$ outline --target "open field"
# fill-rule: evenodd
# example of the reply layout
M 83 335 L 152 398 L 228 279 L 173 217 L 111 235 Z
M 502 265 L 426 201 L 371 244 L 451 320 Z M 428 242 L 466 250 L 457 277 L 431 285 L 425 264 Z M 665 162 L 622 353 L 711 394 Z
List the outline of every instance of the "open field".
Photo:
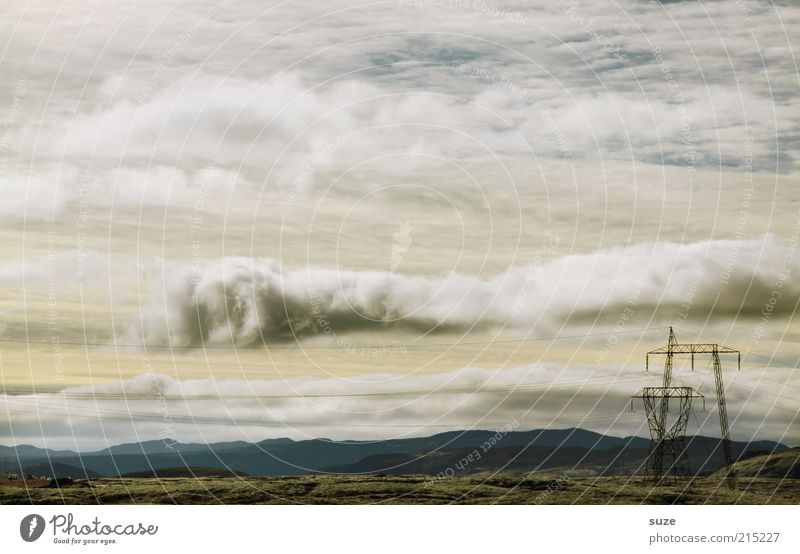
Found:
M 800 504 L 800 481 L 795 479 L 740 479 L 737 490 L 730 490 L 714 478 L 688 480 L 672 485 L 652 487 L 638 478 L 612 477 L 532 477 L 523 479 L 511 477 L 460 477 L 434 481 L 424 476 L 361 477 L 357 476 L 304 476 L 298 477 L 242 478 L 107 478 L 77 482 L 60 488 L 52 487 L 25 488 L 24 482 L 0 482 L 0 504 L 244 504 L 566 504 Z

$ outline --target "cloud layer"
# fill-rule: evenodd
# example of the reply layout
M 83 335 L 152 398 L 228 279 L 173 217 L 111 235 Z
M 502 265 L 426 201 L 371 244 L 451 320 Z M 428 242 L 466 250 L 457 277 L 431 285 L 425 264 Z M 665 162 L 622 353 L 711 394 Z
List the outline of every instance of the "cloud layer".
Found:
M 519 329 L 557 329 L 567 324 L 650 322 L 721 316 L 755 317 L 765 310 L 770 313 L 793 312 L 800 295 L 800 283 L 787 277 L 800 270 L 800 263 L 790 244 L 769 236 L 755 241 L 709 241 L 685 245 L 666 243 L 642 244 L 581 255 L 569 255 L 536 265 L 515 267 L 489 280 L 454 274 L 435 278 L 407 276 L 388 272 L 358 272 L 310 268 L 303 270 L 282 269 L 276 262 L 262 259 L 226 258 L 198 267 L 171 268 L 143 311 L 142 322 L 149 343 L 188 346 L 219 344 L 250 345 L 325 335 L 342 335 L 353 331 L 407 329 L 419 334 L 441 331 L 464 331 L 485 326 Z
M 661 375 L 641 369 L 596 366 L 564 368 L 545 363 L 500 370 L 469 368 L 433 375 L 410 375 L 389 380 L 385 374 L 363 375 L 358 383 L 342 379 L 297 378 L 281 380 L 179 380 L 151 372 L 124 381 L 89 387 L 71 387 L 60 393 L 0 397 L 5 415 L 0 416 L 0 435 L 17 443 L 86 450 L 137 440 L 171 439 L 183 442 L 209 442 L 238 439 L 255 441 L 270 438 L 380 439 L 430 435 L 447 430 L 497 429 L 515 419 L 521 429 L 580 427 L 619 436 L 648 434 L 643 411 L 630 412 L 630 396 L 646 385 L 656 385 Z M 726 378 L 729 415 L 736 440 L 773 439 L 796 445 L 800 438 L 792 420 L 792 392 L 775 383 L 786 379 L 790 370 L 771 371 L 772 383 L 762 380 L 762 371 L 731 372 Z M 712 400 L 713 380 L 709 371 L 698 370 L 685 382 L 708 394 L 710 412 L 701 412 L 698 404 L 689 431 L 718 436 L 718 421 Z M 688 371 L 675 373 L 677 379 L 688 379 Z M 114 395 L 131 395 L 127 400 Z M 489 388 L 495 392 L 474 392 Z
M 3 129 L 0 192 L 15 199 L 0 206 L 1 213 L 39 217 L 64 208 L 84 184 L 80 178 L 90 166 L 97 174 L 102 194 L 92 194 L 93 202 L 108 203 L 111 190 L 120 193 L 117 202 L 146 205 L 186 199 L 168 192 L 192 185 L 199 167 L 207 164 L 231 174 L 220 181 L 240 180 L 244 188 L 291 186 L 311 158 L 348 133 L 369 129 L 369 139 L 354 142 L 315 170 L 347 168 L 381 154 L 408 154 L 422 164 L 430 155 L 463 161 L 496 154 L 506 161 L 536 158 L 603 160 L 612 164 L 667 164 L 692 169 L 794 172 L 800 125 L 796 71 L 788 41 L 800 25 L 800 9 L 769 4 L 617 2 L 584 3 L 577 0 L 531 5 L 525 3 L 399 2 L 370 8 L 344 0 L 321 6 L 282 5 L 266 8 L 256 2 L 209 2 L 172 6 L 143 1 L 132 13 L 82 6 L 64 14 L 42 0 L 30 1 L 39 7 L 35 17 L 16 5 L 0 28 L 8 38 L 1 64 L 0 98 L 10 99 Z M 389 169 L 400 172 L 409 160 L 397 159 Z

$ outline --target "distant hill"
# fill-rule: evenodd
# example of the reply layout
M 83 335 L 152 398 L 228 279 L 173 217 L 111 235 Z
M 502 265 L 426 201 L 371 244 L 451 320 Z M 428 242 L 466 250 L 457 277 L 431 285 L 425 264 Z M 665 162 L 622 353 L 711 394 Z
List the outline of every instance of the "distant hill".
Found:
M 168 438 L 167 440 L 154 440 L 137 443 L 126 443 L 113 446 L 95 453 L 99 455 L 106 453 L 117 455 L 137 455 L 168 454 L 176 452 L 192 452 L 208 450 L 209 444 L 187 443 L 181 443 Z M 213 443 L 214 450 L 226 450 L 248 446 L 252 444 L 244 441 L 236 441 L 232 442 Z
M 466 475 L 492 473 L 528 474 L 532 472 L 561 473 L 578 471 L 582 474 L 605 475 L 633 475 L 642 473 L 649 451 L 649 441 L 632 441 L 625 444 L 606 450 L 572 446 L 558 447 L 527 445 L 495 447 L 486 451 L 471 449 L 443 449 L 433 452 L 424 452 L 397 454 L 381 454 L 369 456 L 353 464 L 324 467 L 327 472 L 338 474 L 389 474 Z M 724 457 L 720 439 L 704 437 L 688 437 L 686 450 L 691 472 L 696 475 L 708 475 L 724 465 Z M 753 443 L 733 443 L 734 455 L 738 457 L 754 447 Z M 770 450 L 776 445 L 755 444 L 761 447 L 768 446 Z M 777 450 L 785 450 L 786 446 L 778 445 Z
M 471 463 L 460 473 L 465 474 L 498 470 L 523 473 L 561 468 L 575 468 L 596 474 L 626 475 L 636 472 L 646 458 L 650 441 L 640 437 L 615 437 L 580 429 L 549 429 L 507 433 L 484 453 L 481 446 L 493 441 L 494 431 L 452 431 L 427 437 L 374 441 L 332 441 L 324 439 L 297 441 L 286 438 L 265 440 L 257 443 L 239 441 L 208 444 L 188 444 L 171 441 L 151 441 L 119 445 L 93 452 L 51 451 L 28 446 L 0 448 L 0 465 L 5 473 L 19 473 L 21 468 L 35 464 L 61 464 L 75 468 L 86 468 L 86 476 L 115 476 L 182 468 L 229 468 L 253 476 L 282 476 L 332 472 L 353 473 L 435 474 L 459 463 L 463 458 L 478 449 L 482 459 Z M 707 475 L 720 468 L 723 462 L 720 440 L 704 437 L 688 438 L 692 469 L 696 474 Z M 747 451 L 784 451 L 787 446 L 769 441 L 750 442 L 733 444 L 736 457 Z
M 53 450 L 41 448 L 30 445 L 22 444 L 23 445 L 12 446 L 0 445 L 0 461 L 9 458 L 18 459 L 16 458 L 25 459 L 46 457 L 48 454 L 58 456 L 74 455 L 75 451 L 61 450 Z
M 246 473 L 240 471 L 216 467 L 175 467 L 173 468 L 165 468 L 128 473 L 120 476 L 128 478 L 177 478 L 181 477 L 186 478 L 211 477 L 249 477 Z
M 20 474 L 24 476 L 32 475 L 36 477 L 47 477 L 51 479 L 71 478 L 74 479 L 87 479 L 100 477 L 101 475 L 93 470 L 58 462 L 42 462 L 24 466 Z
M 746 477 L 781 478 L 800 479 L 800 448 L 794 448 L 774 453 L 770 453 L 754 456 L 738 462 L 734 466 L 737 476 Z

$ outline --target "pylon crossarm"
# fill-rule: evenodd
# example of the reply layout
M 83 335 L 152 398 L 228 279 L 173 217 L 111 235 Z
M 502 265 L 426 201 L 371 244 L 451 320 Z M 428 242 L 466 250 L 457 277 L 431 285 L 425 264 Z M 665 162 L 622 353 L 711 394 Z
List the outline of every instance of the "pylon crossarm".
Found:
M 675 344 L 649 351 L 646 355 L 656 355 L 660 354 L 665 355 L 671 354 L 696 353 L 712 353 L 716 352 L 722 354 L 738 354 L 740 351 L 717 344 L 711 343 L 691 343 L 689 344 Z
M 705 398 L 702 394 L 698 392 L 691 387 L 645 387 L 637 394 L 632 396 L 631 398 L 663 398 L 667 397 L 672 398 L 680 398 L 684 397 L 699 398 Z

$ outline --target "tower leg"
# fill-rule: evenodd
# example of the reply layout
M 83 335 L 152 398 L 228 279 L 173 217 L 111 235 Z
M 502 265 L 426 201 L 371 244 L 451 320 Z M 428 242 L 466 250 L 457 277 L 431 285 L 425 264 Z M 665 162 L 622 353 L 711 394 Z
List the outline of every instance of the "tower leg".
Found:
M 646 465 L 646 475 L 656 484 L 674 481 L 683 476 L 691 476 L 691 470 L 685 444 L 685 434 L 692 403 L 693 393 L 692 389 L 687 387 L 668 388 L 662 387 L 645 387 L 642 392 L 651 436 L 651 442 Z M 673 396 L 677 397 L 680 409 L 677 418 L 673 424 L 666 428 L 666 415 L 663 408 L 668 399 Z
M 721 364 L 718 352 L 712 352 L 713 368 L 720 421 L 722 444 L 726 467 L 726 478 L 729 488 L 736 489 L 736 480 L 735 471 L 733 467 L 734 462 L 730 437 L 722 377 Z
M 677 340 L 671 327 L 670 326 L 665 365 L 662 387 L 666 390 L 671 385 L 671 377 L 673 366 L 673 353 L 674 345 L 677 344 Z M 667 395 L 661 399 L 659 422 L 659 432 L 660 430 L 659 440 L 662 441 L 666 438 L 667 422 L 667 416 L 669 409 L 669 396 Z

